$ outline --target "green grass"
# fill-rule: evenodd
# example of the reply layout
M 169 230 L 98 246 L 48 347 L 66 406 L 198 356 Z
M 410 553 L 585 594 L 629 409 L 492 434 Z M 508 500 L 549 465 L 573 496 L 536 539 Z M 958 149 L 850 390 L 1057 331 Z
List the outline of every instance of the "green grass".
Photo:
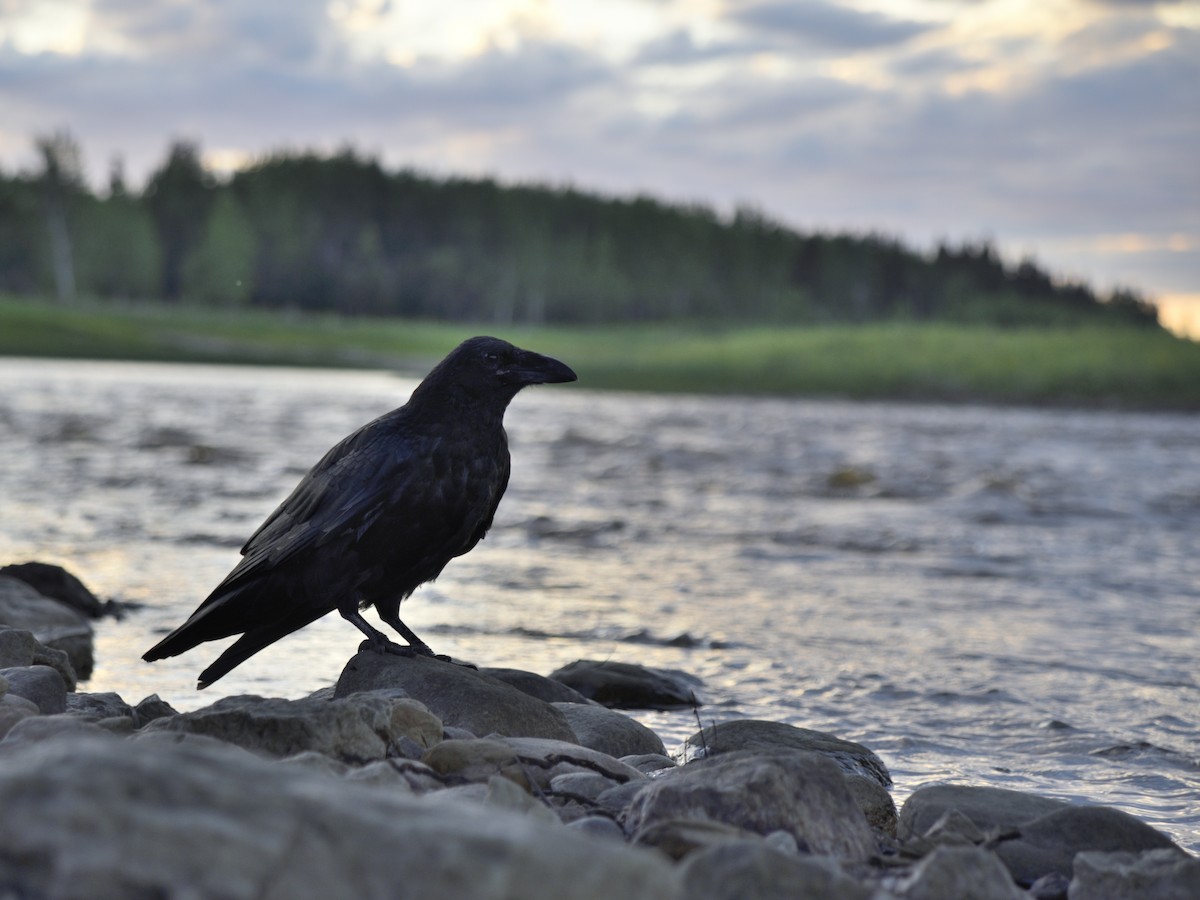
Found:
M 522 328 L 298 315 L 293 313 L 235 312 L 155 305 L 134 306 L 82 303 L 66 308 L 45 301 L 0 297 L 0 354 L 52 357 L 386 367 L 420 372 L 466 335 L 490 332 L 562 358 L 577 370 L 582 384 L 595 388 L 719 393 L 1156 408 L 1200 409 L 1200 345 L 1149 329 L 1102 327 L 1004 329 L 932 323 L 895 323 L 718 329 L 666 325 Z

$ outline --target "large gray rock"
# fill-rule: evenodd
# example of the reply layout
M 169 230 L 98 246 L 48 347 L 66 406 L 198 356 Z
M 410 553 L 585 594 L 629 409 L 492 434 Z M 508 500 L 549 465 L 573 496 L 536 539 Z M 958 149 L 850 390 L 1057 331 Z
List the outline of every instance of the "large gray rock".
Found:
M 897 833 L 903 839 L 922 836 L 948 812 L 957 811 L 966 816 L 983 832 L 1011 829 L 1070 805 L 1063 801 L 1017 791 L 999 788 L 955 785 L 928 785 L 915 790 L 901 808 Z
M 25 563 L 8 565 L 0 568 L 0 576 L 13 577 L 25 582 L 42 595 L 75 610 L 88 618 L 98 618 L 106 612 L 105 605 L 75 576 L 60 566 L 33 561 Z
M 1136 853 L 1147 850 L 1172 849 L 1181 852 L 1169 838 L 1132 816 L 1114 808 L 1099 806 L 1069 806 L 1019 826 L 1019 837 L 1001 842 L 996 848 L 996 853 L 1019 884 L 1028 885 L 1045 875 L 1057 873 L 1070 878 L 1076 854 L 1087 851 Z
M 348 662 L 335 687 L 334 697 L 343 697 L 362 691 L 400 689 L 421 702 L 446 725 L 461 728 L 480 737 L 491 735 L 542 737 L 574 742 L 576 738 L 563 715 L 549 704 L 476 670 L 444 661 L 425 657 L 410 657 L 361 651 Z
M 872 889 L 855 881 L 843 873 L 834 859 L 818 856 L 794 856 L 774 850 L 763 841 L 737 841 L 719 843 L 688 856 L 681 868 L 685 892 L 689 900 L 816 900 L 870 900 Z
M 628 756 L 666 753 L 661 739 L 650 729 L 633 719 L 603 706 L 589 703 L 555 702 L 553 706 L 563 714 L 580 744 L 617 758 Z
M 559 900 L 680 900 L 679 877 L 665 860 L 610 841 L 590 840 L 553 825 L 502 810 L 433 803 L 258 759 L 228 747 L 85 740 L 53 743 L 5 760 L 0 776 L 0 881 L 16 896 L 75 898 L 161 896 L 315 900 L 336 897 L 442 900 L 508 900 L 548 898 Z
M 0 575 L 0 624 L 29 631 L 45 646 L 65 652 L 70 660 L 75 674 L 81 680 L 87 680 L 94 666 L 92 625 L 82 614 L 39 593 L 23 581 L 9 576 Z M 73 685 L 74 677 L 66 680 Z
M 1089 852 L 1080 853 L 1074 860 L 1074 876 L 1069 889 L 1069 900 L 1183 900 L 1200 899 L 1200 859 L 1174 850 L 1158 849 L 1137 854 L 1121 852 L 1115 853 Z
M 973 846 L 948 847 L 942 845 L 918 862 L 901 886 L 901 892 L 905 900 L 949 900 L 953 898 L 969 898 L 973 900 L 1028 900 L 1029 895 L 1016 886 L 1005 867 L 992 852 Z
M 682 672 L 654 669 L 639 665 L 606 660 L 577 660 L 553 672 L 549 677 L 574 689 L 587 698 L 609 707 L 632 709 L 646 709 L 665 710 L 697 707 L 701 705 L 697 695 L 702 685 L 699 680 Z
M 0 742 L 22 721 L 31 717 L 38 717 L 40 713 L 36 704 L 24 698 L 6 693 L 0 700 Z
M 406 697 L 394 697 L 378 692 L 330 700 L 309 699 L 291 700 L 250 696 L 227 697 L 204 709 L 155 719 L 145 727 L 146 731 L 182 732 L 209 736 L 256 752 L 279 757 L 289 756 L 306 751 L 315 751 L 338 759 L 359 762 L 383 758 L 405 739 L 414 741 L 422 747 L 429 747 L 442 739 L 442 723 L 420 704 Z
M 897 810 L 888 789 L 892 784 L 892 779 L 883 761 L 872 751 L 863 745 L 827 733 L 771 721 L 738 719 L 703 728 L 684 741 L 672 755 L 683 763 L 737 751 L 760 752 L 793 751 L 814 752 L 827 756 L 839 766 L 845 774 L 852 794 L 871 826 L 888 835 L 895 835 L 897 823 Z
M 663 820 L 696 818 L 718 821 L 764 835 L 777 830 L 788 831 L 806 852 L 833 855 L 843 859 L 864 860 L 876 850 L 871 831 L 849 791 L 840 768 L 825 756 L 794 751 L 761 755 L 729 754 L 692 763 L 658 777 L 634 797 L 626 812 L 626 830 L 633 832 Z
M 38 707 L 40 713 L 48 715 L 65 712 L 68 693 L 66 684 L 61 674 L 54 668 L 43 665 L 7 668 L 0 670 L 0 676 L 8 682 L 8 693 L 30 700 Z
M 705 728 L 686 739 L 672 755 L 682 763 L 737 751 L 769 752 L 791 750 L 815 752 L 829 757 L 846 773 L 870 778 L 885 788 L 892 786 L 892 779 L 884 763 L 873 751 L 861 744 L 840 738 L 832 734 L 764 720 L 736 719 Z
M 477 671 L 509 684 L 527 694 L 549 703 L 580 703 L 587 704 L 591 702 L 580 693 L 560 682 L 532 672 L 518 669 L 484 667 Z

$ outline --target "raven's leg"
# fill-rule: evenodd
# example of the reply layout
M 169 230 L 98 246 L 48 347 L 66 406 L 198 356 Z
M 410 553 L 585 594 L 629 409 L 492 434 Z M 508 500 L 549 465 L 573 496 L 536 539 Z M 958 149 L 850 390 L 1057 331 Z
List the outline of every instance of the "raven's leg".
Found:
M 344 604 L 338 608 L 339 613 L 348 621 L 355 625 L 368 638 L 360 645 L 359 650 L 369 649 L 378 653 L 391 653 L 404 656 L 411 656 L 420 654 L 433 655 L 428 647 L 418 640 L 420 646 L 414 647 L 404 647 L 393 642 L 382 632 L 370 625 L 360 613 L 356 602 L 351 604 Z
M 403 637 L 408 643 L 411 650 L 417 654 L 435 656 L 430 647 L 422 640 L 407 626 L 400 619 L 398 613 L 398 604 L 393 608 L 381 608 L 378 603 L 375 608 L 381 619 Z

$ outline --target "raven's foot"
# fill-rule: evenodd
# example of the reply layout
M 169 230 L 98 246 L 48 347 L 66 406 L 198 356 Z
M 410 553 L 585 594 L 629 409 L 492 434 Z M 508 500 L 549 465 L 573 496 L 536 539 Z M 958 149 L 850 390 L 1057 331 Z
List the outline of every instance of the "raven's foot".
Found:
M 397 644 L 381 636 L 379 639 L 369 638 L 361 643 L 358 648 L 359 652 L 366 650 L 382 654 L 386 653 L 405 657 L 426 656 L 436 656 L 428 646 L 423 644 L 408 646 Z

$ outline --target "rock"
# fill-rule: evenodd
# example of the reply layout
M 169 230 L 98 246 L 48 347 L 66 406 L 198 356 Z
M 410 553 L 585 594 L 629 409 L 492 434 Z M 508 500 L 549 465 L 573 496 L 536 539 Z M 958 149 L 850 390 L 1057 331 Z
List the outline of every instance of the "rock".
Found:
M 0 675 L 8 681 L 8 694 L 22 697 L 33 702 L 41 714 L 47 715 L 65 712 L 67 701 L 67 687 L 60 673 L 52 667 L 40 665 L 25 667 L 17 667 L 0 670 Z
M 561 712 L 580 744 L 617 758 L 633 755 L 656 754 L 665 754 L 665 749 L 660 738 L 650 729 L 633 719 L 600 705 L 585 703 L 567 702 L 553 702 L 553 706 Z
M 973 900 L 1028 900 L 1028 895 L 1014 884 L 1007 869 L 993 853 L 978 847 L 970 846 L 955 847 L 943 846 L 937 848 L 915 865 L 900 887 L 900 892 L 906 900 L 947 900 L 951 898 L 969 898 Z
M 61 650 L 51 649 L 40 643 L 30 631 L 0 624 L 0 668 L 19 667 L 35 665 L 48 665 L 57 670 L 70 690 L 74 690 L 77 679 L 75 671 L 66 653 Z
M 618 784 L 647 781 L 646 776 L 639 771 L 601 752 L 572 743 L 538 738 L 502 738 L 502 742 L 515 750 L 520 760 L 528 765 L 536 766 L 549 772 L 551 776 L 573 771 L 594 772 Z
M 995 852 L 1018 884 L 1029 885 L 1044 875 L 1055 873 L 1071 878 L 1076 854 L 1087 851 L 1112 852 L 1125 851 L 1135 853 L 1147 850 L 1172 849 L 1181 852 L 1169 838 L 1129 814 L 1110 807 L 1071 805 L 1019 826 L 1019 837 L 999 843 Z
M 620 757 L 621 761 L 648 775 L 677 767 L 676 762 L 669 757 L 658 753 L 651 753 Z
M 586 697 L 608 707 L 663 710 L 699 707 L 697 692 L 702 685 L 700 680 L 681 672 L 653 669 L 638 665 L 611 661 L 578 660 L 553 672 L 550 678 L 567 685 Z
M 115 692 L 101 692 L 99 693 L 72 693 L 66 696 L 66 711 L 88 719 L 97 720 L 119 716 L 126 716 L 133 719 L 136 711 Z
M 138 728 L 150 722 L 163 717 L 177 715 L 177 711 L 164 701 L 156 694 L 152 694 L 140 701 L 134 709 L 134 719 Z
M 1091 851 L 1081 853 L 1074 859 L 1074 877 L 1070 885 L 1068 896 L 1071 900 L 1126 900 L 1131 897 L 1140 900 L 1193 900 L 1200 897 L 1200 859 L 1175 850 L 1159 849 L 1136 854 L 1126 852 L 1108 853 Z
M 569 798 L 588 803 L 593 804 L 600 795 L 614 786 L 613 781 L 599 774 L 592 772 L 570 772 L 553 777 L 550 781 L 550 792 L 556 796 Z
M 629 807 L 640 792 L 647 786 L 647 782 L 630 782 L 619 784 L 598 795 L 595 799 L 595 806 L 604 812 L 611 815 L 621 821 L 625 821 Z
M 75 576 L 59 566 L 38 562 L 28 562 L 0 567 L 0 576 L 9 576 L 23 581 L 40 594 L 72 609 L 89 618 L 100 618 L 106 611 L 105 605 Z
M 567 829 L 592 837 L 624 843 L 624 833 L 619 825 L 611 819 L 604 816 L 592 815 L 577 819 L 567 824 Z
M 473 669 L 429 657 L 408 657 L 364 651 L 350 659 L 335 686 L 335 697 L 344 697 L 355 692 L 400 688 L 421 702 L 446 725 L 462 728 L 476 735 L 532 736 L 575 742 L 575 737 L 562 713 L 550 705 L 507 684 Z
M 779 829 L 789 832 L 805 852 L 833 855 L 847 860 L 864 860 L 876 850 L 872 833 L 850 793 L 841 770 L 830 759 L 815 753 L 789 752 L 751 755 L 741 752 L 698 761 L 657 777 L 635 796 L 626 813 L 626 830 L 636 832 L 662 820 L 688 818 L 718 821 L 764 835 Z
M 898 835 L 903 839 L 924 835 L 943 815 L 952 810 L 957 810 L 968 818 L 983 832 L 1012 829 L 1049 813 L 1070 806 L 1067 802 L 1002 788 L 952 785 L 930 785 L 916 789 L 904 804 L 899 816 Z
M 19 748 L 34 744 L 39 745 L 52 740 L 66 737 L 73 740 L 83 737 L 111 737 L 111 731 L 97 723 L 72 714 L 40 715 L 34 714 L 12 725 L 0 743 L 0 750 L 6 754 L 15 751 Z
M 688 900 L 775 900 L 786 897 L 790 900 L 869 900 L 873 894 L 869 887 L 859 884 L 842 872 L 835 859 L 818 856 L 794 856 L 777 851 L 762 841 L 738 841 L 719 843 L 689 855 L 680 868 Z
M 39 716 L 39 710 L 35 703 L 18 696 L 7 694 L 0 698 L 0 743 L 4 740 L 19 723 L 27 718 Z
M 635 844 L 656 848 L 672 858 L 679 860 L 698 850 L 724 843 L 757 839 L 758 835 L 741 828 L 715 821 L 696 819 L 668 819 L 657 821 L 637 832 L 633 839 Z
M 52 743 L 6 759 L 0 777 L 0 882 L 15 896 L 75 898 L 167 896 L 315 900 L 332 897 L 503 900 L 552 896 L 561 900 L 681 900 L 679 878 L 666 861 L 613 842 L 586 839 L 560 827 L 501 810 L 432 803 L 253 758 L 230 747 L 85 740 Z
M 769 721 L 745 719 L 738 719 L 705 728 L 685 740 L 672 756 L 682 763 L 741 750 L 761 752 L 791 750 L 816 752 L 829 757 L 846 773 L 872 779 L 885 789 L 894 783 L 885 765 L 877 755 L 865 746 L 827 733 Z
M 790 751 L 815 752 L 829 757 L 844 771 L 852 794 L 871 826 L 888 835 L 895 835 L 897 823 L 896 807 L 887 789 L 893 781 L 883 761 L 866 746 L 827 733 L 770 721 L 739 719 L 704 728 L 684 741 L 674 753 L 674 757 L 684 763 L 738 751 Z
M 439 775 L 450 776 L 469 782 L 482 783 L 497 775 L 507 778 L 526 790 L 531 790 L 534 783 L 544 790 L 550 783 L 549 775 L 538 770 L 533 772 L 520 760 L 514 748 L 496 739 L 450 739 L 441 742 L 431 747 L 422 759 L 423 764 Z
M 420 704 L 408 698 L 392 698 L 383 693 L 367 693 L 328 701 L 307 699 L 295 700 L 249 696 L 227 697 L 204 709 L 155 719 L 144 729 L 192 733 L 213 737 L 259 753 L 283 758 L 309 749 L 346 761 L 360 762 L 383 758 L 405 736 L 428 748 L 441 739 L 442 724 Z
M 64 675 L 64 680 L 73 688 L 76 677 L 85 681 L 90 675 L 94 664 L 92 627 L 86 618 L 74 610 L 43 596 L 23 581 L 9 576 L 0 575 L 0 624 L 31 632 L 39 642 L 49 648 L 61 650 L 67 654 L 73 669 L 70 679 Z
M 482 673 L 506 683 L 529 695 L 549 703 L 563 702 L 567 703 L 588 704 L 592 702 L 575 690 L 560 682 L 535 673 L 517 669 L 488 667 L 477 670 Z

